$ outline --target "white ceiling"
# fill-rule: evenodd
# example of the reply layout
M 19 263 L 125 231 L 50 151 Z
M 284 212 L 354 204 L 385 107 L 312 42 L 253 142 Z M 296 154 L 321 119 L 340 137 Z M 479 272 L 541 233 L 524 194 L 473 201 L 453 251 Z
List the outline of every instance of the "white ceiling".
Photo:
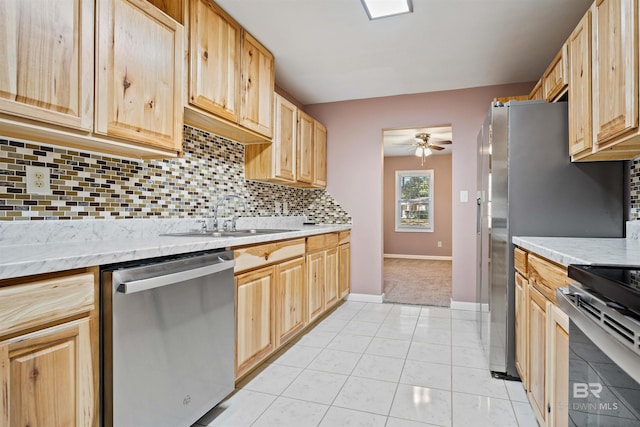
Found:
M 276 83 L 305 105 L 317 103 L 464 88 L 537 80 L 593 0 L 413 0 L 413 13 L 370 21 L 359 0 L 215 0 L 236 20 L 271 50 L 276 59 Z
M 451 126 L 436 126 L 438 127 L 418 128 L 391 129 L 383 130 L 384 157 L 395 156 L 410 156 L 415 155 L 416 148 L 416 144 L 419 140 L 415 138 L 416 134 L 421 133 L 427 133 L 431 135 L 429 142 L 439 146 L 438 141 L 452 141 L 452 130 Z M 442 144 L 443 150 L 432 150 L 433 155 L 451 154 L 452 150 L 453 144 Z

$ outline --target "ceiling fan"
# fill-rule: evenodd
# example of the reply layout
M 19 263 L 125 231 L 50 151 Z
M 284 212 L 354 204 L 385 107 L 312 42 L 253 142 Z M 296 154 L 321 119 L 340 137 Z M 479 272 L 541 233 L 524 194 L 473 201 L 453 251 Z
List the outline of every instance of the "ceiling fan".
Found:
M 412 144 L 416 149 L 415 155 L 421 157 L 421 165 L 424 166 L 424 158 L 432 154 L 432 150 L 440 151 L 446 149 L 437 144 L 443 145 L 452 144 L 452 140 L 435 140 L 434 142 L 430 142 L 431 136 L 433 136 L 429 133 L 419 133 L 415 135 L 416 142 Z

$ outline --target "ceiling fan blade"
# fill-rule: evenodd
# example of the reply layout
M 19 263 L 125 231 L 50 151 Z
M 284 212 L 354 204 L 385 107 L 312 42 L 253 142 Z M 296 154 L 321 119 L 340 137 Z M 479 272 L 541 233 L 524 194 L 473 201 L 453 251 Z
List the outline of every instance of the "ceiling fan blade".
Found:
M 438 151 L 446 149 L 444 147 L 440 147 L 436 145 L 429 145 L 429 149 Z
M 409 147 L 417 145 L 416 144 L 412 142 L 407 142 L 403 143 L 397 142 L 399 143 L 391 143 L 391 145 L 400 146 L 405 146 Z
M 431 140 L 430 143 L 435 144 L 439 144 L 443 145 L 452 144 L 452 141 L 450 140 L 441 140 L 443 141 L 437 140 Z

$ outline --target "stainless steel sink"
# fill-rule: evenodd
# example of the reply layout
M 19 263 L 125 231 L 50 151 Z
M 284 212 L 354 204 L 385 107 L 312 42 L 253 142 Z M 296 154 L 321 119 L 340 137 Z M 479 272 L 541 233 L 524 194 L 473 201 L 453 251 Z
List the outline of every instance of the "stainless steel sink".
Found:
M 298 230 L 284 229 L 241 229 L 243 230 L 227 231 L 209 231 L 193 230 L 185 232 L 180 232 L 163 234 L 163 236 L 176 236 L 183 237 L 187 236 L 202 237 L 244 237 L 254 235 L 263 235 L 296 231 Z

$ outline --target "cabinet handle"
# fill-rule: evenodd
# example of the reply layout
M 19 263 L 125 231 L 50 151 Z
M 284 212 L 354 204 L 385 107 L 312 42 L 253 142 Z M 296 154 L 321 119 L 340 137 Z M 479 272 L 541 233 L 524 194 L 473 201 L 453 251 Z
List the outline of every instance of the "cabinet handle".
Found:
M 264 258 L 266 262 L 267 261 L 269 257 L 269 253 L 265 252 L 264 254 Z

